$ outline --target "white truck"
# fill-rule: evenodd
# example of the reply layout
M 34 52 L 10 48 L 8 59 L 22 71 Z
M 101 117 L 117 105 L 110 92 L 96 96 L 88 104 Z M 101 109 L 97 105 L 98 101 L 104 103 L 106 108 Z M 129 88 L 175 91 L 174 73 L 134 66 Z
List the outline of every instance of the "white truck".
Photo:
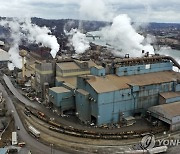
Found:
M 17 140 L 17 132 L 12 132 L 12 145 L 17 145 L 18 141 Z
M 41 137 L 40 136 L 40 132 L 32 126 L 27 127 L 29 128 L 29 132 L 35 136 L 37 138 Z

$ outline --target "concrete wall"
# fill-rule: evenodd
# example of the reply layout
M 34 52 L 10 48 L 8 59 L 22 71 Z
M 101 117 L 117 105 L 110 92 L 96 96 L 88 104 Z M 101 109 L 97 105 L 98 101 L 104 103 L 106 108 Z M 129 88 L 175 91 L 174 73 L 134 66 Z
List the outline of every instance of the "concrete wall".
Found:
M 163 62 L 165 63 L 150 64 L 144 65 L 128 66 L 123 66 L 116 68 L 116 74 L 119 76 L 127 76 L 131 75 L 144 74 L 148 73 L 157 72 L 163 71 L 172 70 L 173 63 L 169 62 Z

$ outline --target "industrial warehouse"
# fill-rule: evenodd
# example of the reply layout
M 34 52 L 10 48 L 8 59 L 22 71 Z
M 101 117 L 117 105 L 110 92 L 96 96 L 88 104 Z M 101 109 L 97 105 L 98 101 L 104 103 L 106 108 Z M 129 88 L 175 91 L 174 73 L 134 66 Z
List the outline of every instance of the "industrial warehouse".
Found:
M 56 108 L 60 115 L 63 115 L 70 111 L 74 113 L 82 123 L 99 126 L 116 124 L 127 125 L 133 125 L 136 121 L 137 116 L 143 117 L 150 116 L 153 122 L 156 119 L 161 121 L 169 125 L 171 130 L 175 130 L 179 129 L 178 119 L 174 124 L 161 119 L 156 108 L 158 108 L 173 104 L 180 101 L 180 73 L 172 71 L 174 66 L 180 68 L 179 64 L 171 57 L 158 55 L 150 55 L 147 53 L 143 58 L 129 58 L 129 55 L 125 58 L 114 58 L 110 64 L 107 57 L 102 64 L 96 62 L 91 59 L 85 60 L 80 60 L 77 58 L 71 58 L 62 60 L 36 61 L 33 64 L 27 55 L 26 71 L 22 74 L 18 73 L 19 77 L 17 81 L 22 84 L 24 79 L 30 83 L 31 88 L 35 90 L 35 94 L 41 102 L 52 107 Z M 174 116 L 179 116 L 180 112 L 178 110 Z M 165 115 L 159 114 L 166 118 L 166 111 L 163 111 Z M 32 99 L 33 95 L 28 98 Z
M 14 70 L 9 70 L 3 69 L 4 74 L 2 78 L 5 84 L 23 105 L 20 105 L 22 110 L 18 112 L 25 118 L 25 123 L 27 132 L 38 140 L 47 140 L 43 138 L 43 130 L 38 124 L 42 123 L 48 131 L 48 133 L 55 133 L 68 135 L 68 138 L 75 137 L 95 140 L 98 139 L 106 141 L 115 140 L 120 141 L 124 139 L 137 139 L 148 133 L 157 134 L 164 132 L 172 132 L 180 130 L 180 113 L 179 109 L 180 101 L 180 74 L 177 70 L 180 66 L 173 57 L 156 54 L 151 54 L 147 52 L 141 57 L 133 57 L 132 59 L 128 53 L 123 57 L 115 57 L 109 51 L 101 52 L 106 49 L 98 46 L 94 49 L 87 51 L 87 53 L 76 56 L 66 53 L 53 59 L 40 59 L 33 57 L 33 54 L 25 50 L 20 50 L 19 54 L 21 58 L 22 69 L 15 68 Z M 9 63 L 9 58 L 7 55 L 2 61 L 3 68 L 6 68 Z M 16 144 L 25 146 L 25 143 L 17 138 Z M 6 52 L 2 50 L 2 53 L 6 54 Z M 20 130 L 19 125 L 16 130 Z

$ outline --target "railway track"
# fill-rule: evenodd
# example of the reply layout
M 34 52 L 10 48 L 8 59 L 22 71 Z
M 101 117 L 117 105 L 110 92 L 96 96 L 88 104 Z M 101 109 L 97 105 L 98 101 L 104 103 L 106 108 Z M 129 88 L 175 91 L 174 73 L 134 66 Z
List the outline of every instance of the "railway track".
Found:
M 142 130 L 137 131 L 123 132 L 99 132 L 83 130 L 71 127 L 72 126 L 65 126 L 55 122 L 51 121 L 50 118 L 46 117 L 47 116 L 42 116 L 42 112 L 41 112 L 37 110 L 33 110 L 33 111 L 28 107 L 26 105 L 25 109 L 34 116 L 50 125 L 49 129 L 53 131 L 68 135 L 85 138 L 96 139 L 116 140 L 125 139 L 131 139 L 141 137 L 149 133 L 154 134 L 156 134 L 164 131 L 167 129 L 164 127 L 155 127 L 152 129 L 147 129 L 142 131 Z

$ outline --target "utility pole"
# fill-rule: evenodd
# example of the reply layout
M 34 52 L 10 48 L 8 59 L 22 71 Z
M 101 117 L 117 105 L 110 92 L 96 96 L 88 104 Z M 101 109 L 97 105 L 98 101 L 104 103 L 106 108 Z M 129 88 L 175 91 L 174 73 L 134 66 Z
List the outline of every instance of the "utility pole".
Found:
M 51 154 L 55 153 L 53 151 L 53 144 L 50 144 L 51 150 Z

